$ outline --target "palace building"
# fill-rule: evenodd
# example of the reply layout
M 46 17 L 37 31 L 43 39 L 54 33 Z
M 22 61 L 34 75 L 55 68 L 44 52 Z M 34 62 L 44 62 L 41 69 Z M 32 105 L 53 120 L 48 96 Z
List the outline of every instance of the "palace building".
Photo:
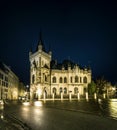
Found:
M 57 61 L 52 60 L 52 53 L 51 51 L 47 52 L 45 49 L 41 36 L 40 34 L 40 40 L 39 40 L 37 48 L 35 52 L 30 51 L 29 53 L 30 67 L 30 93 L 31 99 L 42 99 L 45 94 L 47 99 L 48 98 L 52 97 L 52 96 L 54 93 L 55 97 L 59 97 L 59 95 L 63 94 L 63 97 L 67 96 L 70 93 L 75 96 L 78 92 L 80 95 L 84 95 L 87 90 L 88 84 L 91 83 L 91 78 L 92 72 L 91 74 L 91 69 L 87 68 L 82 68 L 78 65 L 69 60 L 64 60 L 62 64 L 57 63 Z

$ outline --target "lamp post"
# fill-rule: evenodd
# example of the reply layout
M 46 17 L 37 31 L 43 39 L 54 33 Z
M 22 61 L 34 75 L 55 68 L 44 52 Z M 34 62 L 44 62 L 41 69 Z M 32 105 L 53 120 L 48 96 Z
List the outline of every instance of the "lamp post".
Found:
M 26 97 L 28 101 L 29 96 L 29 92 L 28 88 L 29 90 L 29 85 L 26 85 Z

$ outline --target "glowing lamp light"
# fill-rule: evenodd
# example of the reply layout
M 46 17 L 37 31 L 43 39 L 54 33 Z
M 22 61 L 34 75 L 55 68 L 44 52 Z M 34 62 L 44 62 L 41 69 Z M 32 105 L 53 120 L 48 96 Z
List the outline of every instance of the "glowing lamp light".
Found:
M 23 105 L 28 106 L 31 104 L 28 102 L 23 102 Z
M 2 113 L 1 115 L 1 119 L 5 118 L 4 117 Z
M 40 101 L 35 101 L 34 104 L 36 106 L 42 106 L 42 102 Z
M 41 89 L 37 89 L 39 90 L 37 91 L 38 95 L 41 95 Z
M 112 87 L 113 92 L 115 90 L 117 89 L 114 87 Z

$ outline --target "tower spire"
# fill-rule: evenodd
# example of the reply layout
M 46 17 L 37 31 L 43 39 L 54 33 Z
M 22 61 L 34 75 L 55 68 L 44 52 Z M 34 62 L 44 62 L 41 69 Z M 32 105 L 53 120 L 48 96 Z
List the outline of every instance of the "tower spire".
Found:
M 39 39 L 38 44 L 36 50 L 37 52 L 39 48 L 42 48 L 43 51 L 45 51 L 45 47 L 43 43 L 42 36 L 42 31 L 40 29 Z

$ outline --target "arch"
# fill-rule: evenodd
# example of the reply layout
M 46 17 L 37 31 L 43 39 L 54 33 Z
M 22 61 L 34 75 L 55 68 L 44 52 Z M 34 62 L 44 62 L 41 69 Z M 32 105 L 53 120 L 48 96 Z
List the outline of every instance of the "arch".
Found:
M 67 94 L 67 88 L 65 86 L 64 90 L 64 94 Z
M 78 83 L 78 76 L 75 76 L 75 83 Z
M 78 92 L 78 88 L 76 86 L 74 89 L 74 94 L 77 94 Z
M 63 81 L 62 82 L 62 77 L 60 77 L 59 82 L 62 83 Z
M 86 83 L 87 83 L 87 79 L 86 75 L 83 79 L 83 82 Z
M 56 77 L 54 76 L 52 80 L 53 83 L 56 83 Z
M 67 79 L 68 78 L 64 77 L 64 83 L 67 83 Z

